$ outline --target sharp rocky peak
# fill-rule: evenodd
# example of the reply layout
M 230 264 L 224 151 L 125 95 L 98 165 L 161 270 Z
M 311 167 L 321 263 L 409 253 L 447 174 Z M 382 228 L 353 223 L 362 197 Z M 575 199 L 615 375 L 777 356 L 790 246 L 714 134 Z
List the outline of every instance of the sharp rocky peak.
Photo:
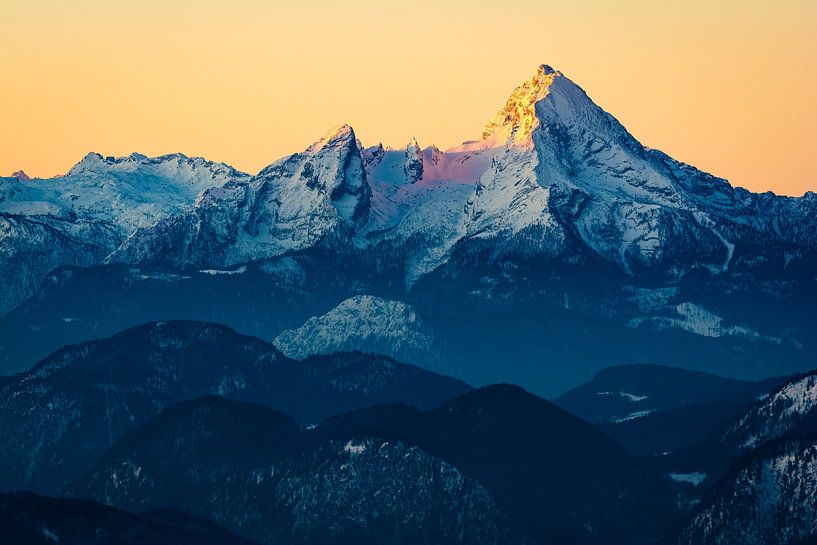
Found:
M 341 124 L 331 129 L 319 140 L 309 147 L 308 152 L 315 152 L 325 148 L 347 147 L 351 145 L 356 145 L 356 137 L 353 128 L 347 124 Z
M 423 178 L 424 166 L 424 161 L 423 152 L 418 143 L 416 138 L 412 137 L 406 147 L 405 155 L 404 170 L 407 179 L 411 184 L 421 180 Z

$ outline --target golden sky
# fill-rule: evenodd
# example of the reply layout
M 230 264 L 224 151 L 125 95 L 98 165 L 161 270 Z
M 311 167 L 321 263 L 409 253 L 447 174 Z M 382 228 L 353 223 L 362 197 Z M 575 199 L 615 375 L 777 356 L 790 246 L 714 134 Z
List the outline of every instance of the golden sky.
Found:
M 300 151 L 337 123 L 350 123 L 364 143 L 403 146 L 414 135 L 422 145 L 448 147 L 479 136 L 484 123 L 503 105 L 507 95 L 542 63 L 551 64 L 581 86 L 600 105 L 619 119 L 641 142 L 750 189 L 796 195 L 817 188 L 817 0 L 638 0 L 550 2 L 546 0 L 437 1 L 315 0 L 0 0 L 0 175 L 20 168 L 42 178 L 64 172 L 91 150 L 107 155 L 185 153 L 225 162 L 252 173 L 284 154 Z

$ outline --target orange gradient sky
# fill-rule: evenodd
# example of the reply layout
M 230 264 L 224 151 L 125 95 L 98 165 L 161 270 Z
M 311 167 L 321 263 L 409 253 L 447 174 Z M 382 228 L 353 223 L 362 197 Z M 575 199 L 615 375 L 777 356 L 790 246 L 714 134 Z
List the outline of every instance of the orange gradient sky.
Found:
M 205 156 L 253 173 L 280 156 L 301 150 L 335 124 L 351 123 L 364 144 L 404 145 L 414 135 L 423 144 L 445 148 L 476 137 L 515 86 L 531 76 L 538 64 L 549 63 L 572 79 L 644 143 L 749 189 L 795 195 L 817 188 L 817 0 L 550 2 L 543 0 L 442 1 L 213 0 L 0 0 L 0 175 L 21 168 L 41 178 L 62 173 L 92 149 L 105 155 L 182 153 Z

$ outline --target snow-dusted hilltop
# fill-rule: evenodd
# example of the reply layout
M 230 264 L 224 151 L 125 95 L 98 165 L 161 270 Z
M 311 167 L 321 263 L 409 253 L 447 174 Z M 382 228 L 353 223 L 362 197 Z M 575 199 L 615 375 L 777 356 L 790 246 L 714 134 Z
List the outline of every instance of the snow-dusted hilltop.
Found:
M 770 444 L 744 459 L 728 472 L 684 526 L 674 544 L 679 545 L 780 545 L 795 543 L 813 543 L 817 524 L 817 440 L 812 436 L 781 440 Z
M 415 363 L 427 358 L 433 343 L 432 334 L 420 322 L 413 308 L 399 301 L 390 301 L 366 295 L 349 298 L 323 316 L 309 318 L 299 329 L 283 331 L 274 341 L 275 346 L 290 358 L 301 359 L 312 355 L 346 351 L 358 351 L 388 355 L 402 362 Z

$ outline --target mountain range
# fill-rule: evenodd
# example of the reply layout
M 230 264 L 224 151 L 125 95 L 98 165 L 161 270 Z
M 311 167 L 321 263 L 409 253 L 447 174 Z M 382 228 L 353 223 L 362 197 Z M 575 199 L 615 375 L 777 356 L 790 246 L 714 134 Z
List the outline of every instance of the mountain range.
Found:
M 544 65 L 512 93 L 504 107 L 488 122 L 481 138 L 444 151 L 412 141 L 404 148 L 365 147 L 347 124 L 336 128 L 302 152 L 277 160 L 253 177 L 224 165 L 182 156 L 106 158 L 91 153 L 63 177 L 47 180 L 3 179 L 0 183 L 2 306 L 0 369 L 22 371 L 62 344 L 103 336 L 146 321 L 177 319 L 215 320 L 270 341 L 279 340 L 294 355 L 337 349 L 367 349 L 406 331 L 407 338 L 390 355 L 480 384 L 508 380 L 549 396 L 582 382 L 605 365 L 650 361 L 754 379 L 806 370 L 816 354 L 817 196 L 811 192 L 799 198 L 751 193 L 644 146 L 562 73 Z M 514 364 L 499 370 L 493 362 L 502 355 L 490 347 L 500 345 Z M 586 346 L 586 337 L 606 338 L 603 352 Z M 366 322 L 373 307 L 395 319 Z M 341 333 L 351 321 L 360 327 L 349 338 Z M 202 293 L 223 291 L 218 302 Z M 473 335 L 485 340 L 485 346 L 474 346 Z

